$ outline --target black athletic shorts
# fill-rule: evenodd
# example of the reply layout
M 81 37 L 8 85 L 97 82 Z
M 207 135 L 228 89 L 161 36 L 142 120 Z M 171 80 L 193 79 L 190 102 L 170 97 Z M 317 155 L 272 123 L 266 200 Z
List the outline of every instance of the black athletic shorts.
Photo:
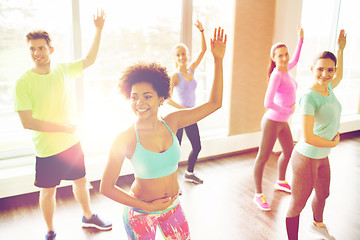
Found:
M 43 158 L 39 157 L 36 157 L 36 175 L 34 185 L 41 188 L 51 188 L 56 186 L 60 184 L 61 180 L 74 180 L 82 178 L 86 175 L 84 160 L 84 154 L 80 143 L 78 143 L 66 150 L 55 155 Z

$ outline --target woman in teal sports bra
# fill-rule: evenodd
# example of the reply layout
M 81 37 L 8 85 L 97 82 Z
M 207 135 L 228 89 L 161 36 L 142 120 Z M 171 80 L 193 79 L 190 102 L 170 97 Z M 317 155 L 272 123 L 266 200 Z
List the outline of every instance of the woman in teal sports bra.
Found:
M 169 114 L 162 119 L 158 118 L 158 109 L 169 96 L 170 88 L 170 78 L 164 68 L 154 63 L 150 64 L 138 64 L 128 67 L 120 80 L 119 86 L 122 94 L 131 101 L 131 107 L 137 117 L 136 122 L 129 128 L 117 136 L 112 145 L 106 167 L 101 182 L 100 191 L 109 198 L 124 205 L 123 217 L 125 228 L 129 239 L 155 239 L 157 225 L 161 229 L 163 236 L 167 239 L 190 239 L 189 227 L 178 199 L 179 186 L 177 176 L 177 168 L 180 157 L 180 146 L 174 133 L 179 129 L 195 123 L 222 107 L 223 85 L 223 61 L 226 45 L 226 36 L 220 27 L 214 31 L 214 37 L 210 40 L 212 53 L 214 58 L 215 71 L 212 89 L 208 102 L 194 108 L 176 111 Z M 129 193 L 115 185 L 120 173 L 125 157 L 129 159 L 134 167 L 135 178 Z

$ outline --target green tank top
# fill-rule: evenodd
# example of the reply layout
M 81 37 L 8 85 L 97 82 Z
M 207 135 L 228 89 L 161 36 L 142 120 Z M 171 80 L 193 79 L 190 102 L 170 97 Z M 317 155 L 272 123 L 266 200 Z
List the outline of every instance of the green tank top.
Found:
M 178 167 L 178 163 L 180 159 L 180 146 L 175 134 L 171 131 L 167 124 L 162 120 L 164 124 L 171 133 L 172 137 L 172 145 L 166 151 L 159 153 L 153 152 L 146 149 L 141 145 L 138 134 L 136 124 L 135 125 L 135 130 L 137 142 L 135 150 L 133 155 L 131 159 L 132 164 L 134 168 L 135 176 L 139 178 L 146 179 L 152 179 L 159 178 L 170 175 L 176 171 Z

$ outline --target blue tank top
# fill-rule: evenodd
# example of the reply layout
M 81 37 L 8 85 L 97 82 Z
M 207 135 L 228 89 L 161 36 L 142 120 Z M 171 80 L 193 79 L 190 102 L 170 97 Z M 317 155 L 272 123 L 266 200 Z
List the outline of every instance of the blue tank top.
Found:
M 172 137 L 172 145 L 166 151 L 159 153 L 150 151 L 144 148 L 140 143 L 136 125 L 135 123 L 135 130 L 137 142 L 135 150 L 133 155 L 131 159 L 132 164 L 134 168 L 135 176 L 139 178 L 146 179 L 152 179 L 159 178 L 170 175 L 176 171 L 178 167 L 178 163 L 180 159 L 180 146 L 176 136 L 170 129 L 166 123 L 162 120 L 161 120 L 167 128 L 171 133 Z
M 178 84 L 174 87 L 174 100 L 179 104 L 185 107 L 189 107 L 190 108 L 195 106 L 196 97 L 195 96 L 195 90 L 197 86 L 197 82 L 196 82 L 195 78 L 191 81 L 187 81 L 183 76 L 179 70 L 177 73 L 179 80 Z M 194 78 L 194 74 L 191 69 L 188 69 L 193 76 Z

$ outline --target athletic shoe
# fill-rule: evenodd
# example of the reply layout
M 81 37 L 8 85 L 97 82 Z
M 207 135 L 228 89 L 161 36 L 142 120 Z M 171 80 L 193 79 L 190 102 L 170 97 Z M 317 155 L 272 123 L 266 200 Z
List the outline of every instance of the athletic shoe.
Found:
M 56 239 L 56 235 L 55 231 L 48 231 L 46 235 L 45 234 L 45 239 L 48 240 L 55 240 Z
M 185 171 L 184 177 L 185 181 L 194 182 L 192 183 L 199 184 L 203 184 L 203 180 L 201 179 L 193 173 L 191 173 L 187 171 Z
M 285 181 L 286 182 L 280 183 L 278 182 L 274 185 L 275 189 L 289 193 L 291 193 L 291 188 L 289 184 Z
M 97 214 L 93 214 L 91 218 L 90 219 L 86 219 L 83 215 L 82 221 L 82 225 L 84 228 L 91 227 L 98 228 L 96 229 L 103 230 L 108 230 L 112 229 L 112 224 L 109 222 L 105 221 L 101 219 L 100 218 Z
M 266 201 L 264 195 L 262 195 L 258 197 L 256 196 L 254 196 L 253 200 L 254 202 L 261 210 L 266 211 L 270 211 L 271 209 L 269 205 Z
M 331 240 L 335 240 L 335 237 L 331 235 L 330 234 L 326 226 L 325 225 L 322 227 L 318 227 L 313 224 L 312 224 L 310 228 L 311 232 L 312 232 L 320 237 L 321 237 L 321 239 Z

